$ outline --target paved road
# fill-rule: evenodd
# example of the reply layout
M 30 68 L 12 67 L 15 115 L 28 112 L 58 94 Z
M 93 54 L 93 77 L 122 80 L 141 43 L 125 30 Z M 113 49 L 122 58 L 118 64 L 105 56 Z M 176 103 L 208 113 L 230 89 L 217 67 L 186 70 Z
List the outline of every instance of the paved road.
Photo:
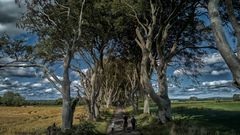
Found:
M 116 108 L 118 109 L 116 110 L 114 115 L 113 116 L 111 123 L 110 122 L 108 127 L 107 134 L 110 135 L 142 135 L 137 131 L 131 131 L 131 127 L 130 120 L 128 122 L 128 130 L 124 132 L 123 129 L 123 120 L 124 110 L 120 108 Z M 114 132 L 111 131 L 111 124 L 114 120 L 115 125 Z

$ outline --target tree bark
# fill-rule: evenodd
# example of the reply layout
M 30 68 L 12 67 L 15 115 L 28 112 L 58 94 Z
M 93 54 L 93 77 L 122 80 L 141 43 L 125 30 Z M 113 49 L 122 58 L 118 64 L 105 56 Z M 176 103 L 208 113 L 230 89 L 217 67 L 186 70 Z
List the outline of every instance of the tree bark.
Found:
M 71 105 L 70 88 L 69 70 L 69 69 L 71 61 L 71 57 L 70 52 L 64 59 L 64 65 L 63 78 L 62 91 L 63 95 L 61 96 L 63 96 L 62 115 L 62 130 L 64 133 L 67 129 L 71 129 L 72 128 L 73 118 L 73 111 Z
M 147 94 L 144 96 L 144 108 L 143 113 L 150 114 L 150 109 L 149 102 L 149 98 Z
M 148 93 L 153 101 L 157 104 L 159 111 L 158 116 L 159 114 L 159 119 L 162 124 L 164 124 L 172 119 L 171 116 L 171 103 L 168 97 L 167 91 L 168 93 L 167 86 L 166 70 L 164 67 L 160 74 L 157 75 L 161 75 L 159 77 L 159 84 L 161 85 L 160 92 L 161 93 L 160 96 L 156 94 L 156 93 L 151 84 L 151 82 L 148 68 L 150 59 L 149 60 L 150 51 L 145 50 L 141 50 L 143 51 L 142 54 L 143 54 L 141 64 L 141 76 L 140 80 L 144 91 L 145 90 Z M 158 73 L 160 72 L 159 70 Z
M 236 38 L 237 38 L 237 53 L 236 51 L 237 55 L 239 61 L 240 59 L 240 26 L 237 19 L 234 14 L 234 12 L 232 0 L 225 0 L 226 5 L 227 9 L 227 11 L 229 18 L 234 30 Z
M 96 67 L 95 72 L 94 70 L 91 78 L 91 101 L 90 99 L 91 113 L 90 111 L 91 115 L 90 117 L 92 120 L 96 120 L 98 118 L 99 114 L 99 107 L 97 105 L 97 99 L 99 95 L 100 89 L 100 84 L 101 86 L 100 82 L 101 78 L 100 78 L 101 76 L 100 75 L 102 74 L 102 70 L 98 67 Z
M 240 88 L 240 61 L 234 53 L 226 39 L 226 34 L 225 36 L 224 30 L 218 9 L 219 9 L 219 0 L 210 0 L 208 4 L 208 9 L 213 31 L 215 37 L 216 43 L 216 45 L 221 55 L 225 61 L 229 68 L 232 74 L 234 81 L 234 85 L 235 83 L 237 87 Z
M 111 96 L 111 94 L 107 99 L 106 104 L 106 108 L 109 108 L 111 106 L 112 102 L 111 98 L 112 100 Z
M 166 66 L 161 68 L 158 71 L 158 78 L 160 98 L 163 98 L 161 99 L 165 101 L 163 102 L 162 103 L 160 107 L 159 105 L 159 114 L 158 114 L 160 122 L 163 123 L 165 123 L 171 120 L 172 119 L 171 112 L 171 102 L 168 96 L 168 90 L 167 81 L 166 70 Z

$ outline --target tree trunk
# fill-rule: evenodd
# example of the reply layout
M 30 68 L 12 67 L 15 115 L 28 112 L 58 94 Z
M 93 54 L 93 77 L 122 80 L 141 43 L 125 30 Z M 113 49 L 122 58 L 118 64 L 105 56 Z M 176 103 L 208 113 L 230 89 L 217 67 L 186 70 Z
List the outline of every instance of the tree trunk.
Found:
M 106 108 L 109 108 L 110 107 L 112 102 L 111 97 L 110 95 L 107 99 L 106 104 Z
M 70 88 L 69 70 L 69 69 L 71 61 L 71 57 L 70 52 L 64 59 L 64 64 L 63 79 L 62 90 L 63 96 L 62 94 L 63 98 L 62 113 L 62 130 L 64 133 L 67 129 L 71 129 L 72 128 L 73 118 L 73 111 L 71 105 Z
M 227 12 L 233 28 L 234 29 L 235 35 L 237 39 L 237 52 L 236 50 L 237 54 L 238 60 L 240 60 L 240 26 L 238 21 L 235 15 L 234 16 L 233 1 L 231 0 L 225 0 L 226 6 L 227 8 Z
M 164 124 L 169 121 L 171 120 L 171 106 L 170 101 L 167 95 L 167 83 L 166 74 L 166 70 L 163 71 L 163 73 L 161 77 L 159 77 L 159 82 L 162 86 L 160 90 L 160 93 L 162 93 L 162 95 L 158 96 L 152 86 L 149 73 L 149 68 L 148 70 L 149 64 L 149 58 L 150 52 L 146 50 L 142 50 L 142 55 L 143 53 L 141 64 L 141 76 L 140 80 L 144 91 L 145 89 L 146 93 L 148 93 L 153 101 L 157 104 L 159 111 L 159 119 L 162 124 Z
M 62 110 L 63 108 L 62 113 L 62 130 L 64 133 L 67 129 L 71 129 L 72 128 L 73 118 L 73 113 L 71 105 L 71 103 L 70 99 L 66 98 L 63 98 L 63 101 Z
M 143 113 L 150 114 L 149 100 L 149 98 L 147 94 L 144 96 L 144 109 Z
M 91 102 L 90 100 L 91 104 L 90 106 L 91 110 L 91 117 L 89 117 L 93 120 L 96 120 L 98 118 L 99 114 L 99 107 L 97 107 L 97 100 L 99 93 L 100 89 L 99 85 L 100 86 L 99 82 L 100 78 L 97 78 L 99 74 L 98 71 L 98 69 L 95 69 L 97 70 L 93 72 L 91 79 L 91 87 L 92 85 L 91 90 L 92 88 L 91 93 Z
M 221 55 L 225 61 L 229 68 L 232 74 L 234 81 L 234 82 L 239 89 L 240 87 L 240 61 L 234 53 L 227 41 L 222 24 L 222 23 L 218 9 L 219 9 L 219 0 L 210 0 L 208 4 L 208 9 L 213 31 L 215 37 L 216 43 L 216 45 Z
M 133 93 L 131 93 L 131 97 L 130 101 L 133 108 L 134 113 L 137 113 L 138 111 L 138 104 L 137 95 L 135 99 L 136 90 L 135 92 L 135 89 Z
M 164 68 L 160 68 L 162 69 L 158 70 L 158 78 L 160 98 L 163 98 L 161 99 L 165 102 L 161 102 L 161 105 L 158 106 L 159 110 L 159 114 L 158 114 L 160 122 L 159 120 L 159 122 L 163 123 L 163 124 L 171 120 L 172 119 L 171 112 L 171 102 L 168 96 L 168 89 L 167 82 L 166 69 Z

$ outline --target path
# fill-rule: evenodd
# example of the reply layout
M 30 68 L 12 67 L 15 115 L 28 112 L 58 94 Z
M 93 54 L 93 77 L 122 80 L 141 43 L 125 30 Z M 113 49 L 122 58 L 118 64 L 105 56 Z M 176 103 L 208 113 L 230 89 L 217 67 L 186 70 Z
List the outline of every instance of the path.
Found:
M 124 132 L 123 129 L 122 125 L 123 121 L 124 109 L 118 108 L 117 108 L 110 123 L 109 124 L 107 131 L 107 135 L 142 135 L 137 131 L 131 131 L 131 127 L 130 118 L 128 121 L 128 131 Z M 114 120 L 115 124 L 114 132 L 112 134 L 111 129 L 111 124 Z

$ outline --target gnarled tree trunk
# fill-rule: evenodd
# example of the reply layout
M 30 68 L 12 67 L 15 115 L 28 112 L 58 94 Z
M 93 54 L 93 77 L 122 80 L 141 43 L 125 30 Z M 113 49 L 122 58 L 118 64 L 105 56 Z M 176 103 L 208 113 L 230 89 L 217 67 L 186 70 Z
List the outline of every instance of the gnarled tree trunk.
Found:
M 227 41 L 226 36 L 224 32 L 224 27 L 223 29 L 222 22 L 220 17 L 219 8 L 219 0 L 210 0 L 208 4 L 208 10 L 211 22 L 213 32 L 215 37 L 216 43 L 216 45 L 221 55 L 225 61 L 229 68 L 232 74 L 234 81 L 234 82 L 239 89 L 240 87 L 240 61 L 234 53 L 230 46 L 230 45 Z
M 160 122 L 163 123 L 165 123 L 171 120 L 172 119 L 171 112 L 171 102 L 168 96 L 168 88 L 167 83 L 166 68 L 160 68 L 160 70 L 158 70 L 158 75 L 159 91 L 160 97 L 163 101 L 162 100 L 161 105 L 158 106 L 159 110 L 159 114 L 158 114 Z
M 162 85 L 158 87 L 160 87 L 160 96 L 155 92 L 152 86 L 149 73 L 148 71 L 150 59 L 149 60 L 150 51 L 144 50 L 143 48 L 142 52 L 143 50 L 142 55 L 143 53 L 141 64 L 141 76 L 140 80 L 143 88 L 150 96 L 153 101 L 157 104 L 159 111 L 158 116 L 161 123 L 164 124 L 172 119 L 171 116 L 171 103 L 168 97 L 167 91 L 168 93 L 167 86 L 166 69 L 162 68 L 165 70 L 159 71 L 158 70 L 159 80 L 159 84 Z

